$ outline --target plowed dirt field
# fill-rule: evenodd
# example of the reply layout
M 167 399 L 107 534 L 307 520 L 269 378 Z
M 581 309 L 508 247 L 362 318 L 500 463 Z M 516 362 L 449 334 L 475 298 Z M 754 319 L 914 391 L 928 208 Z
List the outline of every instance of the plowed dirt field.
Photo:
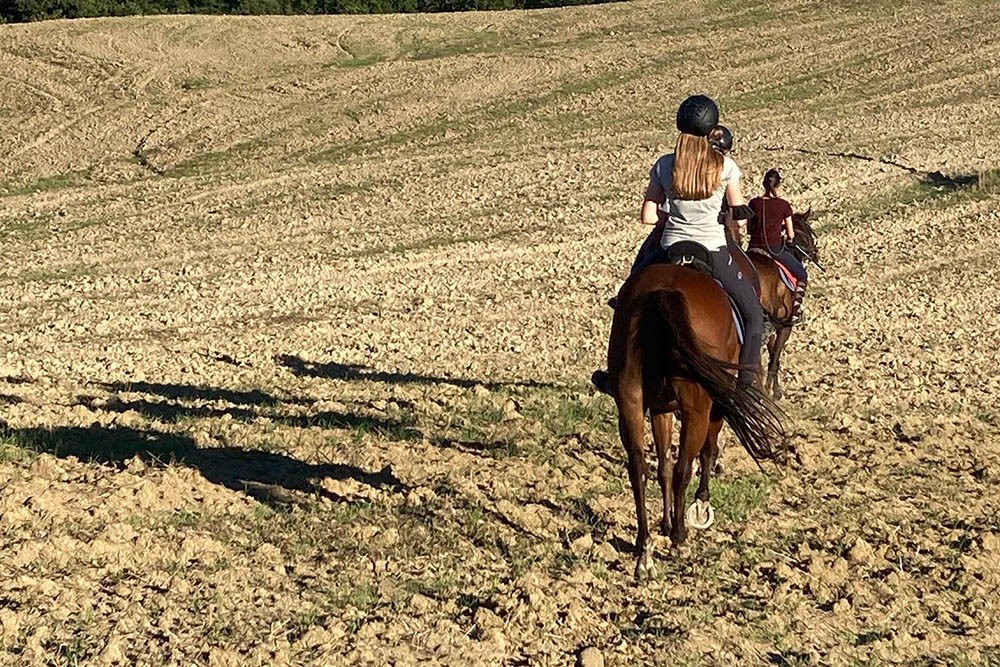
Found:
M 0 663 L 14 665 L 572 665 L 583 647 L 596 647 L 609 665 L 1000 665 L 1000 252 L 996 156 L 1000 150 L 1000 28 L 994 1 L 644 1 L 550 11 L 367 17 L 140 17 L 0 26 L 0 570 Z M 662 542 L 653 580 L 633 582 L 634 512 L 612 403 L 587 383 L 604 358 L 613 295 L 647 230 L 636 222 L 648 169 L 673 143 L 675 105 L 695 91 L 718 98 L 751 194 L 767 168 L 781 167 L 793 206 L 814 209 L 826 273 L 813 269 L 805 325 L 790 338 L 783 378 L 793 461 L 759 471 L 737 445 L 727 447 L 725 474 L 712 482 L 717 522 L 673 556 Z

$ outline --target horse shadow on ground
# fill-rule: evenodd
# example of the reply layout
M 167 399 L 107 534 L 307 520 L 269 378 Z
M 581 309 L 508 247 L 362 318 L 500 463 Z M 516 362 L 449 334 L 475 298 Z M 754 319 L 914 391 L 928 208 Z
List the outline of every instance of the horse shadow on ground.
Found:
M 561 388 L 560 385 L 532 380 L 517 380 L 500 382 L 465 378 L 455 378 L 409 373 L 401 373 L 380 371 L 363 365 L 310 361 L 294 355 L 278 355 L 275 360 L 278 364 L 284 366 L 297 376 L 353 381 L 364 380 L 381 382 L 391 384 L 444 384 L 462 388 L 481 386 L 490 390 L 514 387 L 545 388 Z
M 284 453 L 235 446 L 199 447 L 189 435 L 148 427 L 136 428 L 112 423 L 108 426 L 11 428 L 0 419 L 0 438 L 26 450 L 124 467 L 130 459 L 137 457 L 149 466 L 160 466 L 173 462 L 195 469 L 208 481 L 248 495 L 263 502 L 282 504 L 293 502 L 296 491 L 340 502 L 351 500 L 324 488 L 323 480 L 352 480 L 375 489 L 405 494 L 409 489 L 392 471 L 390 465 L 374 472 L 340 463 L 306 463 Z M 287 405 L 308 406 L 316 401 L 307 398 L 279 397 L 258 390 L 241 391 L 212 387 L 141 382 L 97 384 L 111 397 L 79 396 L 76 402 L 93 410 L 115 413 L 136 412 L 153 421 L 175 423 L 186 418 L 228 418 L 250 423 L 262 420 L 303 428 L 314 427 L 375 430 L 404 439 L 420 438 L 420 434 L 405 415 L 399 419 L 351 412 L 329 411 L 310 414 L 287 414 L 282 408 Z M 123 400 L 117 396 L 119 392 L 147 394 L 150 398 Z
M 75 457 L 83 461 L 92 461 L 124 468 L 127 462 L 136 457 L 152 467 L 160 467 L 172 462 L 197 470 L 206 480 L 269 504 L 287 505 L 296 501 L 293 492 L 301 492 L 339 502 L 349 502 L 350 499 L 325 489 L 322 484 L 323 479 L 352 480 L 375 489 L 401 493 L 408 489 L 395 475 L 389 466 L 372 473 L 354 466 L 334 463 L 307 463 L 281 453 L 230 446 L 202 448 L 186 435 L 120 426 L 63 427 L 47 428 L 38 427 L 14 429 L 0 423 L 0 437 L 31 451 L 50 454 L 62 458 Z
M 407 413 L 399 418 L 340 411 L 325 411 L 300 414 L 286 414 L 281 409 L 282 405 L 309 406 L 316 402 L 313 398 L 278 397 L 259 390 L 241 391 L 214 387 L 140 382 L 116 382 L 96 385 L 113 395 L 112 400 L 103 400 L 93 396 L 77 396 L 77 403 L 91 409 L 122 413 L 134 411 L 150 419 L 165 422 L 175 422 L 188 418 L 202 419 L 228 417 L 234 420 L 247 423 L 263 420 L 299 428 L 317 427 L 373 431 L 402 440 L 420 439 L 421 433 L 414 427 L 415 419 Z M 142 399 L 122 400 L 116 397 L 119 392 L 139 393 L 157 396 L 157 400 Z M 404 409 L 413 407 L 405 402 L 395 401 Z M 201 401 L 200 405 L 189 405 L 185 401 Z

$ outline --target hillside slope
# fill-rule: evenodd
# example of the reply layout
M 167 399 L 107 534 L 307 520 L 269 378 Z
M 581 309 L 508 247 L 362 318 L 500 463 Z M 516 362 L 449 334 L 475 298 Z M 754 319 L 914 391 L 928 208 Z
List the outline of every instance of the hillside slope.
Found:
M 367 17 L 144 17 L 0 26 L 0 341 L 0 415 L 8 425 L 0 450 L 0 664 L 570 664 L 581 647 L 595 644 L 612 664 L 992 664 L 1000 660 L 1000 493 L 1000 358 L 996 170 L 1000 52 L 992 2 L 715 2 L 641 2 L 529 12 Z M 586 384 L 603 359 L 613 295 L 646 231 L 634 222 L 649 166 L 672 146 L 675 104 L 693 91 L 713 94 L 736 135 L 745 188 L 754 193 L 765 169 L 779 165 L 794 206 L 817 210 L 825 274 L 813 269 L 807 326 L 793 334 L 784 363 L 794 463 L 762 476 L 735 447 L 712 491 L 720 519 L 680 556 L 660 551 L 658 577 L 637 587 L 631 580 L 634 514 L 612 404 Z M 935 171 L 959 181 L 985 173 L 982 186 L 936 186 Z

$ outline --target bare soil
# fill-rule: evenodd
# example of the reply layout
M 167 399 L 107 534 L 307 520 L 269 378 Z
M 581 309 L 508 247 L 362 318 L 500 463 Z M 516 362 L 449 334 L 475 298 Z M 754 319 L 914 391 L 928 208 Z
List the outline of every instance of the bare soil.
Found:
M 1000 291 L 997 253 L 1000 51 L 993 1 L 880 2 L 640 2 L 548 11 L 375 17 L 146 17 L 0 26 L 0 418 L 0 664 L 183 665 L 571 665 L 586 646 L 612 664 L 1000 665 Z M 612 403 L 588 387 L 589 372 L 602 365 L 613 295 L 646 231 L 635 222 L 649 166 L 672 145 L 675 104 L 694 91 L 719 98 L 751 194 L 767 167 L 780 166 L 794 207 L 816 210 L 825 274 L 813 269 L 806 325 L 792 335 L 783 372 L 793 462 L 759 472 L 737 446 L 726 449 L 727 472 L 712 483 L 718 522 L 674 555 L 663 542 L 652 581 L 632 581 L 634 515 Z

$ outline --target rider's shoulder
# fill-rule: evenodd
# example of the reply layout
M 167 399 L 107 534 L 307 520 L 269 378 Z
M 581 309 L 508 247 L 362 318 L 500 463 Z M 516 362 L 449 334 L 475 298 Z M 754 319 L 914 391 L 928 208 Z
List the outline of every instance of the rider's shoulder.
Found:
M 723 176 L 724 180 L 728 180 L 734 176 L 738 177 L 742 175 L 742 172 L 737 163 L 730 156 L 726 155 L 723 161 Z
M 668 173 L 672 172 L 675 158 L 675 154 L 671 152 L 660 156 L 654 164 L 652 169 L 653 173 L 658 175 L 664 173 Z

